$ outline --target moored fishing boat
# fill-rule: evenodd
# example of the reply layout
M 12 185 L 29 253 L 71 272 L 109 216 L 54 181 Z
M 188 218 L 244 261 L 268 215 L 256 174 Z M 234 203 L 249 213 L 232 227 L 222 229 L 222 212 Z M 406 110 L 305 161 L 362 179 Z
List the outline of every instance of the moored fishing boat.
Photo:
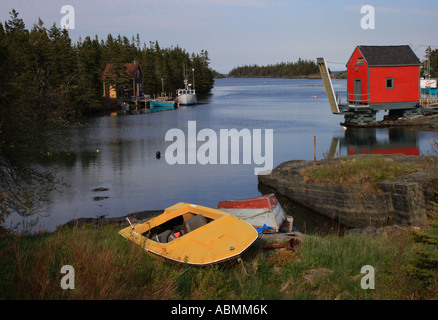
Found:
M 179 105 L 193 105 L 197 104 L 197 100 L 196 93 L 194 85 L 194 69 L 192 69 L 193 75 L 193 84 L 189 84 L 187 78 L 185 64 L 183 68 L 184 78 L 184 88 L 182 89 L 178 89 L 177 92 L 177 101 Z
M 185 85 L 185 89 L 178 89 L 177 92 L 177 100 L 178 104 L 183 105 L 193 105 L 197 104 L 197 101 L 195 89 L 192 89 L 188 84 L 187 80 L 184 80 Z
M 288 230 L 292 229 L 293 218 L 287 216 L 281 205 L 277 199 L 274 193 L 251 198 L 235 200 L 220 201 L 216 207 L 220 210 L 229 213 L 249 223 L 261 232 L 267 230 L 271 230 L 274 232 L 278 232 L 282 228 Z
M 153 99 L 149 100 L 150 110 L 151 112 L 167 110 L 171 110 L 176 108 L 176 104 L 175 101 L 167 98 L 159 97 L 161 98 Z
M 140 224 L 132 225 L 121 230 L 119 234 L 139 245 L 154 257 L 177 262 L 201 266 L 217 263 L 238 258 L 258 238 L 258 234 L 250 224 L 230 214 L 219 210 L 197 205 L 180 202 L 168 208 L 160 215 Z

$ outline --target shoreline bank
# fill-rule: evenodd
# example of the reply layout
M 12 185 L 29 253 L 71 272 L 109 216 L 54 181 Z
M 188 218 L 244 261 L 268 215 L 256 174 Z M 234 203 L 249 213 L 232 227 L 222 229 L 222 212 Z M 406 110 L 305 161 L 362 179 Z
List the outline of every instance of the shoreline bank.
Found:
M 383 157 L 389 161 L 393 161 L 418 165 L 418 171 L 390 180 L 385 180 L 378 183 L 380 192 L 363 192 L 364 184 L 345 184 L 306 182 L 300 171 L 314 167 L 314 161 L 294 160 L 285 162 L 276 167 L 269 175 L 258 175 L 259 183 L 275 190 L 280 194 L 305 207 L 321 215 L 332 219 L 350 228 L 383 227 L 394 225 L 400 225 L 423 226 L 427 220 L 427 211 L 430 207 L 432 201 L 437 201 L 437 197 L 434 191 L 438 181 L 438 173 L 430 168 L 420 166 L 420 158 L 416 156 L 392 155 Z M 321 160 L 316 162 L 316 167 L 339 160 L 337 159 Z M 355 155 L 347 158 L 362 157 L 372 157 L 372 155 Z

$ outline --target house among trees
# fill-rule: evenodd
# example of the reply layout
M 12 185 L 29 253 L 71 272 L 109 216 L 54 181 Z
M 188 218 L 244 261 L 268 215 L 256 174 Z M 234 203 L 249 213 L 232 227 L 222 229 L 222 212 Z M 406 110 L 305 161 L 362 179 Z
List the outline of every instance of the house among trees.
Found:
M 103 96 L 106 98 L 115 99 L 120 96 L 126 99 L 130 97 L 140 97 L 143 93 L 143 76 L 139 62 L 134 62 L 132 63 L 125 63 L 124 65 L 118 64 L 107 64 L 103 74 Z
M 347 82 L 348 102 L 350 103 L 367 105 L 376 110 L 404 110 L 414 108 L 418 105 L 420 90 L 419 83 L 421 62 L 412 50 L 408 45 L 399 45 L 395 46 L 357 46 L 350 58 L 347 64 L 348 79 Z

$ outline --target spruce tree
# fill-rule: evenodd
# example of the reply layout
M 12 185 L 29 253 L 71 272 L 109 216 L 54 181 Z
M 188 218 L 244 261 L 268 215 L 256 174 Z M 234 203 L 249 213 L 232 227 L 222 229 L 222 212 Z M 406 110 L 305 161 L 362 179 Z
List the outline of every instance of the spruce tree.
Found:
M 437 288 L 438 284 L 438 204 L 434 203 L 433 204 L 434 209 L 429 213 L 432 219 L 430 222 L 430 228 L 424 231 L 412 230 L 408 231 L 412 236 L 416 244 L 414 248 L 415 256 L 407 267 L 408 274 L 421 281 L 424 283 L 425 288 L 430 289 Z

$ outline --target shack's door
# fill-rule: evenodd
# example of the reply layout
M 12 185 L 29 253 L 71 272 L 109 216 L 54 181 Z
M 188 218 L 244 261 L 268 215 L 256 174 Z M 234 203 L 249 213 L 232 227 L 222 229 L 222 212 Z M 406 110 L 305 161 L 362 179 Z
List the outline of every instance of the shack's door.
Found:
M 358 103 L 361 102 L 361 79 L 354 79 L 354 102 Z

